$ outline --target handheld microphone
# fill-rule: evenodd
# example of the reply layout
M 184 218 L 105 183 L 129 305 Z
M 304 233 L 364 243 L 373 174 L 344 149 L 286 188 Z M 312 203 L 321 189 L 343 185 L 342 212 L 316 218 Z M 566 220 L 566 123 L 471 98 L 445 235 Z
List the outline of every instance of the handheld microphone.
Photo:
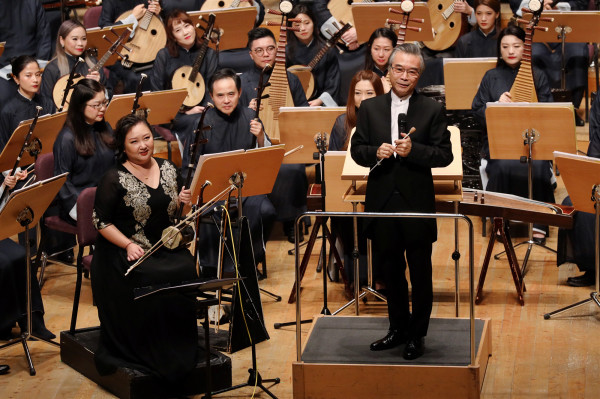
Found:
M 406 133 L 407 131 L 407 125 L 406 114 L 404 113 L 399 113 L 398 116 L 398 139 L 402 139 L 401 133 Z

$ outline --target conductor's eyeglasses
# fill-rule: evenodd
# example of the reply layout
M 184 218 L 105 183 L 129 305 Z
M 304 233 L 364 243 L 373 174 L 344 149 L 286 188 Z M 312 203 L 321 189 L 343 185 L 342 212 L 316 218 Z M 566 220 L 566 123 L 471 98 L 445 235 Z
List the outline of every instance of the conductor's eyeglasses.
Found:
M 268 54 L 270 54 L 274 52 L 276 48 L 275 46 L 269 46 L 265 48 L 256 48 L 252 50 L 256 55 L 261 56 L 263 55 L 266 50 L 267 55 Z
M 396 65 L 391 67 L 392 72 L 396 74 L 397 75 L 403 75 L 405 72 L 407 76 L 411 78 L 414 78 L 418 77 L 420 73 L 418 69 L 406 69 L 400 65 Z
M 108 100 L 104 100 L 103 102 L 96 104 L 85 104 L 88 106 L 93 108 L 97 110 L 99 110 L 103 108 L 107 108 L 109 101 Z

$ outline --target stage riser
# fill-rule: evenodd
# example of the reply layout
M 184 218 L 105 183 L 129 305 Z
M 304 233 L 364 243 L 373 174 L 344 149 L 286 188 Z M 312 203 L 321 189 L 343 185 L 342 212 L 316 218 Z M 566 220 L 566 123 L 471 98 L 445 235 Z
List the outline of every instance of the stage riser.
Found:
M 463 366 L 431 364 L 382 364 L 378 362 L 371 364 L 345 363 L 294 362 L 292 369 L 294 399 L 355 399 L 375 398 L 379 399 L 416 398 L 438 398 L 475 399 L 479 398 L 484 379 L 489 357 L 492 353 L 491 334 L 491 320 L 483 320 L 483 328 L 479 337 L 474 366 L 465 365 Z M 306 341 L 311 339 L 318 317 Z M 330 329 L 327 333 L 335 335 L 341 332 Z
M 94 362 L 94 351 L 97 347 L 97 340 L 99 336 L 99 327 L 77 330 L 74 335 L 66 331 L 60 333 L 61 355 L 61 361 L 66 364 L 115 395 L 122 399 L 158 399 L 174 397 L 173 392 L 167 392 L 163 386 L 157 378 L 136 370 L 120 368 L 113 374 L 106 376 L 99 375 Z M 211 351 L 212 357 L 211 361 L 212 391 L 232 386 L 232 370 L 230 358 L 216 351 Z M 181 395 L 193 395 L 205 392 L 205 369 L 202 357 L 193 373 L 181 384 Z

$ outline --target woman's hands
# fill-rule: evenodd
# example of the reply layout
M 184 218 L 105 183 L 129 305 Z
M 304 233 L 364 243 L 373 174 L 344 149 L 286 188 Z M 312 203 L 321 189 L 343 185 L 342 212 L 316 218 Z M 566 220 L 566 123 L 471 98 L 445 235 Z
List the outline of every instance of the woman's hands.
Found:
M 7 187 L 12 190 L 15 187 L 18 180 L 23 180 L 27 177 L 27 173 L 25 170 L 21 170 L 17 172 L 16 171 L 15 175 L 5 177 L 3 184 Z
M 131 262 L 136 260 L 142 257 L 144 253 L 144 250 L 138 245 L 133 242 L 129 242 L 126 247 L 125 249 L 127 253 L 127 260 Z
M 191 198 L 192 200 L 191 190 L 184 187 L 183 187 L 180 193 L 179 194 L 179 202 L 187 205 L 191 205 Z

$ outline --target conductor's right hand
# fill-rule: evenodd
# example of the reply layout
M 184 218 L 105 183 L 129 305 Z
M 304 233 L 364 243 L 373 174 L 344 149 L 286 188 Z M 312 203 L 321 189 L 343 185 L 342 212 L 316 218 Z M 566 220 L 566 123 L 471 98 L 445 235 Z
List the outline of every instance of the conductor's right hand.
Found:
M 126 249 L 127 253 L 127 260 L 131 262 L 136 260 L 143 256 L 144 252 L 144 250 L 138 245 L 132 242 L 131 243 L 127 245 Z
M 388 143 L 383 143 L 378 149 L 376 155 L 378 159 L 386 159 L 390 157 L 395 152 L 395 148 L 392 144 Z

